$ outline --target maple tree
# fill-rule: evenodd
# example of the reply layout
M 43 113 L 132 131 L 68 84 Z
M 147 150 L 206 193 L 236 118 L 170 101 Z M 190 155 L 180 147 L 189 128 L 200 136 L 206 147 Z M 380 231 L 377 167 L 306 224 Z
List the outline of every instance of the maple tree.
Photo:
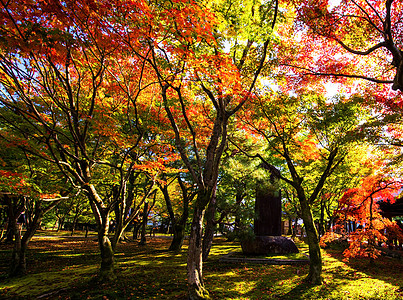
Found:
M 7 230 L 11 238 L 8 242 L 13 242 L 13 247 L 9 275 L 14 276 L 24 275 L 27 271 L 26 256 L 29 244 L 45 215 L 66 198 L 67 191 L 68 187 L 58 179 L 59 174 L 55 172 L 44 171 L 44 163 L 36 159 L 27 153 L 22 151 L 12 143 L 8 143 L 1 139 L 0 144 L 1 163 L 0 176 L 0 203 L 5 207 L 7 219 Z M 3 133 L 8 126 L 1 126 Z M 24 225 L 24 231 L 21 230 Z
M 345 160 L 349 150 L 355 143 L 354 133 L 360 121 L 359 99 L 351 99 L 335 98 L 327 102 L 323 97 L 312 92 L 293 97 L 282 94 L 267 93 L 262 95 L 249 105 L 255 106 L 245 108 L 243 118 L 244 122 L 251 132 L 259 136 L 267 145 L 268 151 L 255 151 L 246 155 L 259 158 L 269 166 L 274 166 L 264 159 L 272 154 L 282 160 L 281 173 L 273 169 L 277 176 L 294 190 L 299 202 L 300 210 L 307 236 L 309 246 L 310 268 L 306 281 L 315 284 L 321 284 L 322 261 L 319 243 L 319 236 L 314 221 L 312 209 L 328 179 Z
M 14 141 L 19 148 L 55 166 L 76 189 L 85 191 L 98 227 L 98 238 L 101 255 L 100 277 L 105 279 L 113 278 L 113 251 L 123 231 L 152 191 L 157 171 L 164 166 L 164 160 L 155 155 L 148 162 L 144 155 L 150 153 L 168 153 L 169 148 L 158 146 L 152 133 L 155 122 L 149 122 L 151 115 L 159 123 L 159 109 L 154 106 L 155 91 L 150 84 L 150 73 L 146 71 L 144 63 L 118 49 L 119 45 L 107 31 L 109 23 L 101 18 L 108 18 L 112 3 L 108 2 L 98 5 L 91 1 L 25 3 L 25 1 L 1 2 L 1 17 L 0 80 L 2 87 L 0 98 L 3 111 L 1 118 L 13 131 L 0 137 L 7 141 Z M 148 187 L 135 196 L 132 178 L 139 174 L 147 174 L 141 177 Z M 115 214 L 117 229 L 111 242 L 108 236 L 111 212 Z M 129 216 L 131 206 L 135 211 Z
M 338 218 L 338 226 L 341 230 L 342 237 L 336 235 L 332 237 L 331 235 L 325 236 L 323 241 L 324 245 L 331 240 L 342 238 L 348 238 L 349 247 L 343 253 L 346 259 L 357 257 L 368 257 L 371 262 L 380 255 L 381 251 L 376 247 L 387 241 L 387 235 L 395 233 L 398 240 L 403 240 L 403 234 L 396 223 L 389 219 L 382 216 L 379 207 L 380 201 L 389 201 L 393 203 L 401 188 L 401 183 L 398 179 L 388 176 L 389 171 L 381 161 L 368 161 L 366 165 L 370 165 L 369 172 L 361 181 L 357 187 L 351 188 L 346 191 L 339 201 L 339 208 L 335 213 Z M 352 232 L 347 233 L 344 227 L 347 221 L 353 221 L 356 225 Z
M 241 10 L 233 4 L 228 11 L 226 1 L 215 3 L 210 8 L 193 1 L 178 1 L 174 3 L 166 1 L 163 5 L 154 8 L 153 15 L 156 22 L 150 26 L 152 34 L 143 34 L 141 47 L 129 34 L 120 32 L 124 42 L 138 56 L 145 60 L 154 70 L 160 86 L 163 106 L 173 130 L 176 150 L 180 153 L 181 158 L 198 190 L 193 206 L 193 218 L 189 242 L 187 268 L 190 299 L 208 298 L 208 293 L 204 286 L 202 272 L 202 230 L 204 213 L 213 196 L 216 186 L 221 156 L 226 145 L 228 121 L 249 98 L 263 67 L 270 41 L 270 34 L 265 32 L 260 35 L 252 32 L 241 40 L 248 41 L 239 54 L 239 44 L 234 44 L 233 60 L 222 48 L 227 35 L 236 40 L 236 33 L 230 31 L 230 18 L 237 19 L 236 12 L 244 18 L 251 16 L 256 21 L 254 31 L 267 25 L 267 16 L 274 13 L 274 18 L 270 23 L 275 24 L 277 8 L 271 9 L 278 3 L 268 4 L 247 3 L 245 10 Z M 214 34 L 213 27 L 215 23 L 211 9 L 221 18 L 222 34 Z M 127 15 L 127 26 L 137 26 Z

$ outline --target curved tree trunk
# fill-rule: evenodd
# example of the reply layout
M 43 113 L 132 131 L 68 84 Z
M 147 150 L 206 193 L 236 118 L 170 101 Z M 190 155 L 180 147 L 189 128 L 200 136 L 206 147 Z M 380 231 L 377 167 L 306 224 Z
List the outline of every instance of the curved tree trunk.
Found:
M 114 253 L 113 251 L 111 242 L 107 235 L 105 234 L 105 230 L 101 230 L 98 234 L 98 241 L 100 249 L 101 255 L 101 265 L 99 273 L 101 282 L 102 281 L 108 281 L 113 280 L 117 277 L 116 276 L 114 272 Z
M 109 214 L 105 213 L 102 219 L 103 221 L 98 230 L 98 242 L 100 250 L 101 258 L 101 264 L 99 272 L 99 280 L 107 282 L 116 279 L 116 276 L 114 270 L 114 253 L 111 242 L 108 236 L 109 228 Z
M 142 224 L 138 223 L 135 219 L 135 221 L 133 221 L 133 236 L 132 238 L 134 241 L 137 240 L 138 236 L 139 229 L 141 225 Z

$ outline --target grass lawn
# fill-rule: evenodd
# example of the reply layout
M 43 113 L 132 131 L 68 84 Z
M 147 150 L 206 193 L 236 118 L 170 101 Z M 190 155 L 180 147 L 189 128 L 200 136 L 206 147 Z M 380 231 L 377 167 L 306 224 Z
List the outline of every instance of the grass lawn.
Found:
M 134 242 L 120 244 L 116 252 L 116 265 L 118 281 L 107 284 L 99 284 L 93 279 L 98 267 L 99 257 L 97 243 L 93 235 L 86 239 L 82 236 L 70 237 L 66 235 L 59 236 L 41 233 L 30 244 L 27 256 L 28 276 L 9 280 L 6 275 L 11 254 L 10 245 L 0 245 L 0 298 L 13 299 L 186 299 L 186 245 L 180 254 L 166 252 L 171 240 L 164 238 L 148 238 L 147 246 L 139 246 Z M 215 240 L 209 259 L 204 265 L 204 277 L 206 286 L 213 299 L 403 299 L 403 261 L 382 256 L 371 266 L 367 260 L 355 260 L 345 264 L 340 250 L 323 250 L 323 272 L 324 284 L 320 286 L 304 285 L 303 280 L 308 271 L 309 265 L 263 265 L 243 263 L 230 264 L 217 261 L 222 255 L 240 251 L 239 243 L 230 243 L 220 238 Z M 299 243 L 301 251 L 307 251 L 306 245 Z

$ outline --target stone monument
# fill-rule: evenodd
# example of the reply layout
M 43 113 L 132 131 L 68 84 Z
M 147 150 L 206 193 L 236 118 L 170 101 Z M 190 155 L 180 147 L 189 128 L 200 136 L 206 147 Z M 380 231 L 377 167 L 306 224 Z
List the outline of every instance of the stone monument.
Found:
M 281 207 L 281 192 L 277 185 L 277 184 L 280 179 L 280 172 L 273 166 L 265 164 L 261 164 L 262 167 L 270 171 L 271 174 L 268 182 L 258 182 L 256 190 L 255 216 L 254 223 L 254 237 L 241 242 L 242 249 L 244 254 L 253 255 L 261 255 L 273 253 L 277 253 L 281 254 L 288 253 L 298 253 L 299 251 L 292 239 L 282 236 L 281 235 L 281 216 L 282 212 Z

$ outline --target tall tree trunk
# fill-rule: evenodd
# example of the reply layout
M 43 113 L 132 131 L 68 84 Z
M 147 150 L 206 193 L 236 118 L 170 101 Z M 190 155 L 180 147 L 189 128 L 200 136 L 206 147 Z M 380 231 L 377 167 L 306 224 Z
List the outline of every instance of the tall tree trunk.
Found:
M 7 243 L 11 243 L 13 242 L 14 232 L 14 231 L 10 225 L 10 219 L 7 225 L 6 234 L 5 242 Z
M 75 231 L 75 229 L 77 222 L 78 218 L 78 214 L 75 214 L 74 218 L 73 219 L 71 231 L 71 236 L 73 236 Z
M 102 282 L 106 282 L 114 280 L 116 276 L 114 272 L 114 253 L 111 242 L 108 236 L 109 230 L 109 219 L 110 207 L 105 207 L 102 201 L 96 191 L 94 186 L 90 184 L 91 185 L 86 186 L 90 202 L 90 205 L 96 220 L 98 231 L 98 242 L 100 250 L 101 258 L 101 264 L 99 272 L 99 277 L 98 279 Z
M 312 213 L 311 209 L 305 197 L 300 197 L 301 211 L 307 236 L 308 243 L 309 247 L 309 251 L 310 263 L 309 273 L 305 280 L 312 284 L 321 284 L 322 282 L 321 274 L 322 270 L 322 261 L 320 248 L 319 243 L 319 237 L 313 220 Z
M 205 289 L 202 274 L 202 265 L 203 261 L 202 256 L 202 231 L 203 221 L 205 210 L 196 206 L 194 210 L 191 232 L 189 240 L 189 244 L 187 262 L 188 291 L 189 298 L 190 300 L 203 299 L 209 299 L 209 295 L 207 290 Z
M 207 260 L 209 253 L 211 249 L 216 225 L 215 221 L 216 203 L 216 192 L 215 194 L 216 189 L 214 189 L 214 194 L 213 192 L 212 198 L 208 206 L 206 213 L 206 225 L 204 234 L 203 238 L 202 251 L 202 255 L 203 261 Z

